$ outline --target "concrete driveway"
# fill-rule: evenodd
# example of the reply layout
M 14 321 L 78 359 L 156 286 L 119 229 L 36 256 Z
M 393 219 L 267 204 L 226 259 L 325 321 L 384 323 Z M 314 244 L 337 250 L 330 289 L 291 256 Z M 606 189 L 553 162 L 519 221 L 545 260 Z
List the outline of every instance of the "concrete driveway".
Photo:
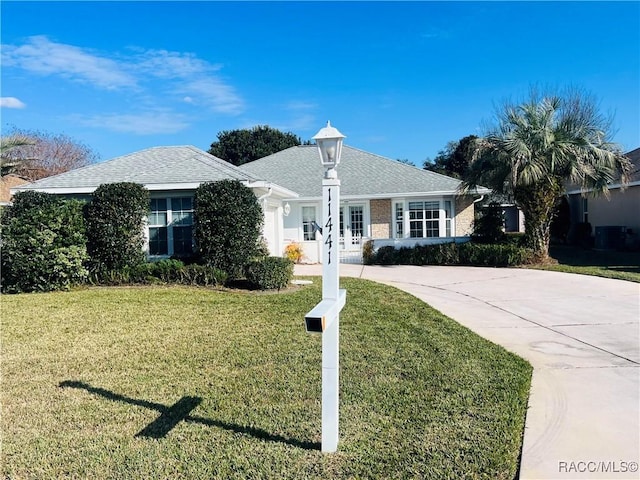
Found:
M 640 284 L 588 276 L 533 270 L 466 267 L 367 266 L 342 264 L 340 276 L 355 276 L 394 286 L 414 295 L 483 337 L 527 359 L 534 368 L 524 439 L 520 477 L 525 480 L 538 479 L 639 479 L 640 440 Z M 321 275 L 321 265 L 296 265 L 295 275 Z

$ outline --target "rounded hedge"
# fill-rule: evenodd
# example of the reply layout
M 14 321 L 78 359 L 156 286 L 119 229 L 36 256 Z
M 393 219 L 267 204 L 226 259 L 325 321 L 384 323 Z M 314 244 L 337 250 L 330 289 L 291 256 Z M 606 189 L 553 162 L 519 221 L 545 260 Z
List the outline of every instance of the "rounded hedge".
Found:
M 247 264 L 257 256 L 263 218 L 262 210 L 252 190 L 236 180 L 221 180 L 223 181 L 205 183 L 199 186 L 194 195 L 195 231 L 196 246 L 203 263 L 228 273 L 230 279 L 237 279 L 243 276 Z
M 67 200 L 42 192 L 29 191 L 17 193 L 14 197 L 13 205 L 3 209 L 1 217 L 2 231 L 2 291 L 13 293 L 67 289 L 72 286 L 83 282 L 88 274 L 85 264 L 87 258 L 85 228 L 83 216 L 83 203 L 77 200 Z
M 87 205 L 86 212 L 87 238 L 87 250 L 91 260 L 91 269 L 99 274 L 110 271 L 116 271 L 137 266 L 145 261 L 143 228 L 145 220 L 150 208 L 150 198 L 149 193 L 142 185 L 128 182 L 117 183 L 100 185 L 94 192 L 91 202 Z

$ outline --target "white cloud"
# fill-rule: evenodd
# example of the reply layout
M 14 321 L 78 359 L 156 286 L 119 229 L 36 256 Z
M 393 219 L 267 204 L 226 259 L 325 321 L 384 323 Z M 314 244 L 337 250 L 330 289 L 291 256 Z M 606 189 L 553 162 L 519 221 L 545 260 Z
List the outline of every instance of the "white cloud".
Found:
M 201 105 L 215 112 L 236 115 L 245 110 L 245 103 L 234 87 L 220 77 L 219 70 L 223 67 L 218 64 L 213 64 L 199 58 L 195 54 L 162 50 L 152 50 L 135 49 L 127 55 L 113 54 L 109 56 L 76 46 L 53 42 L 45 36 L 32 36 L 23 45 L 2 45 L 1 61 L 4 68 L 19 68 L 38 75 L 53 75 L 78 82 L 89 83 L 96 88 L 112 90 L 124 90 L 148 98 L 155 98 L 156 104 L 166 106 L 169 98 L 181 104 L 185 101 L 197 105 Z
M 233 87 L 224 83 L 220 80 L 214 77 L 201 77 L 192 79 L 176 87 L 178 91 L 191 97 L 194 103 L 204 105 L 216 112 L 231 114 L 235 115 L 241 113 L 245 108 L 245 104 L 242 98 L 238 95 Z
M 21 109 L 26 107 L 26 104 L 25 104 L 17 98 L 13 97 L 0 97 L 0 108 L 6 108 Z
M 157 112 L 153 111 L 136 114 L 114 114 L 87 116 L 75 116 L 75 120 L 84 125 L 93 127 L 104 128 L 113 131 L 141 135 L 164 134 L 172 134 L 186 129 L 189 125 L 182 115 L 176 115 L 169 112 Z
M 76 81 L 91 83 L 98 88 L 113 89 L 136 86 L 137 82 L 136 78 L 127 72 L 125 68 L 117 62 L 106 57 L 96 55 L 87 50 L 75 46 L 52 42 L 45 36 L 34 36 L 29 38 L 28 42 L 20 46 L 10 45 L 2 45 L 2 59 L 3 68 L 10 67 L 18 67 L 36 74 L 45 75 L 56 75 Z
M 219 64 L 212 64 L 200 59 L 193 53 L 185 53 L 151 49 L 147 50 L 133 49 L 138 52 L 135 61 L 137 69 L 151 75 L 164 78 L 187 78 L 196 75 L 201 75 L 220 70 L 223 67 Z

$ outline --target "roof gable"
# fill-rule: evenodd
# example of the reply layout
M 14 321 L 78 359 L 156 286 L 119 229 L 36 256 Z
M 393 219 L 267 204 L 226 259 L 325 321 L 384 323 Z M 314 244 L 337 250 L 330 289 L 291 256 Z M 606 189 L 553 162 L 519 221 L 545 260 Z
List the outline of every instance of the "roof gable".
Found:
M 82 189 L 90 191 L 105 183 L 134 182 L 147 186 L 173 184 L 195 184 L 226 179 L 232 179 L 242 181 L 255 181 L 257 178 L 233 165 L 193 146 L 165 146 L 150 148 L 91 165 L 39 180 L 21 188 L 38 190 L 57 189 Z
M 384 157 L 344 145 L 340 163 L 336 168 L 341 184 L 341 195 L 354 197 L 395 196 L 434 194 L 438 193 L 451 194 L 456 192 L 462 181 L 412 166 Z M 321 181 L 324 170 L 320 162 L 316 145 L 302 145 L 289 148 L 282 151 L 240 166 L 243 171 L 267 179 L 296 192 L 303 198 L 312 198 L 321 197 L 322 189 Z

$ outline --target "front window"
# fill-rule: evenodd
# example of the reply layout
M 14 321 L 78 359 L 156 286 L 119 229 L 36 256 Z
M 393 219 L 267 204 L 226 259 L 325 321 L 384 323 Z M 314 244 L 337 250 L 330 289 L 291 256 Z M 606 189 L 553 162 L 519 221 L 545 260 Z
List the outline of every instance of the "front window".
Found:
M 150 213 L 148 217 L 149 235 L 149 254 L 153 256 L 180 255 L 188 255 L 193 253 L 193 199 L 189 197 L 177 197 L 175 198 L 165 198 L 151 199 Z
M 409 234 L 410 238 L 426 238 L 439 236 L 439 221 L 440 213 L 438 201 L 425 202 L 421 201 L 417 202 L 408 202 L 409 226 Z
M 449 200 L 445 200 L 444 203 L 445 225 L 445 237 L 452 237 L 452 202 Z
M 173 235 L 173 253 L 177 255 L 193 254 L 193 199 L 190 197 L 183 197 L 181 198 L 171 198 L 172 231 Z
M 149 230 L 149 255 L 168 255 L 168 224 L 167 199 L 151 199 L 151 211 L 148 218 Z
M 302 207 L 303 236 L 304 241 L 311 241 L 316 240 L 316 233 L 315 229 L 313 225 L 316 220 L 316 208 L 312 206 L 308 206 L 306 207 Z
M 404 207 L 403 203 L 395 203 L 395 238 L 404 238 L 404 215 L 403 213 Z

